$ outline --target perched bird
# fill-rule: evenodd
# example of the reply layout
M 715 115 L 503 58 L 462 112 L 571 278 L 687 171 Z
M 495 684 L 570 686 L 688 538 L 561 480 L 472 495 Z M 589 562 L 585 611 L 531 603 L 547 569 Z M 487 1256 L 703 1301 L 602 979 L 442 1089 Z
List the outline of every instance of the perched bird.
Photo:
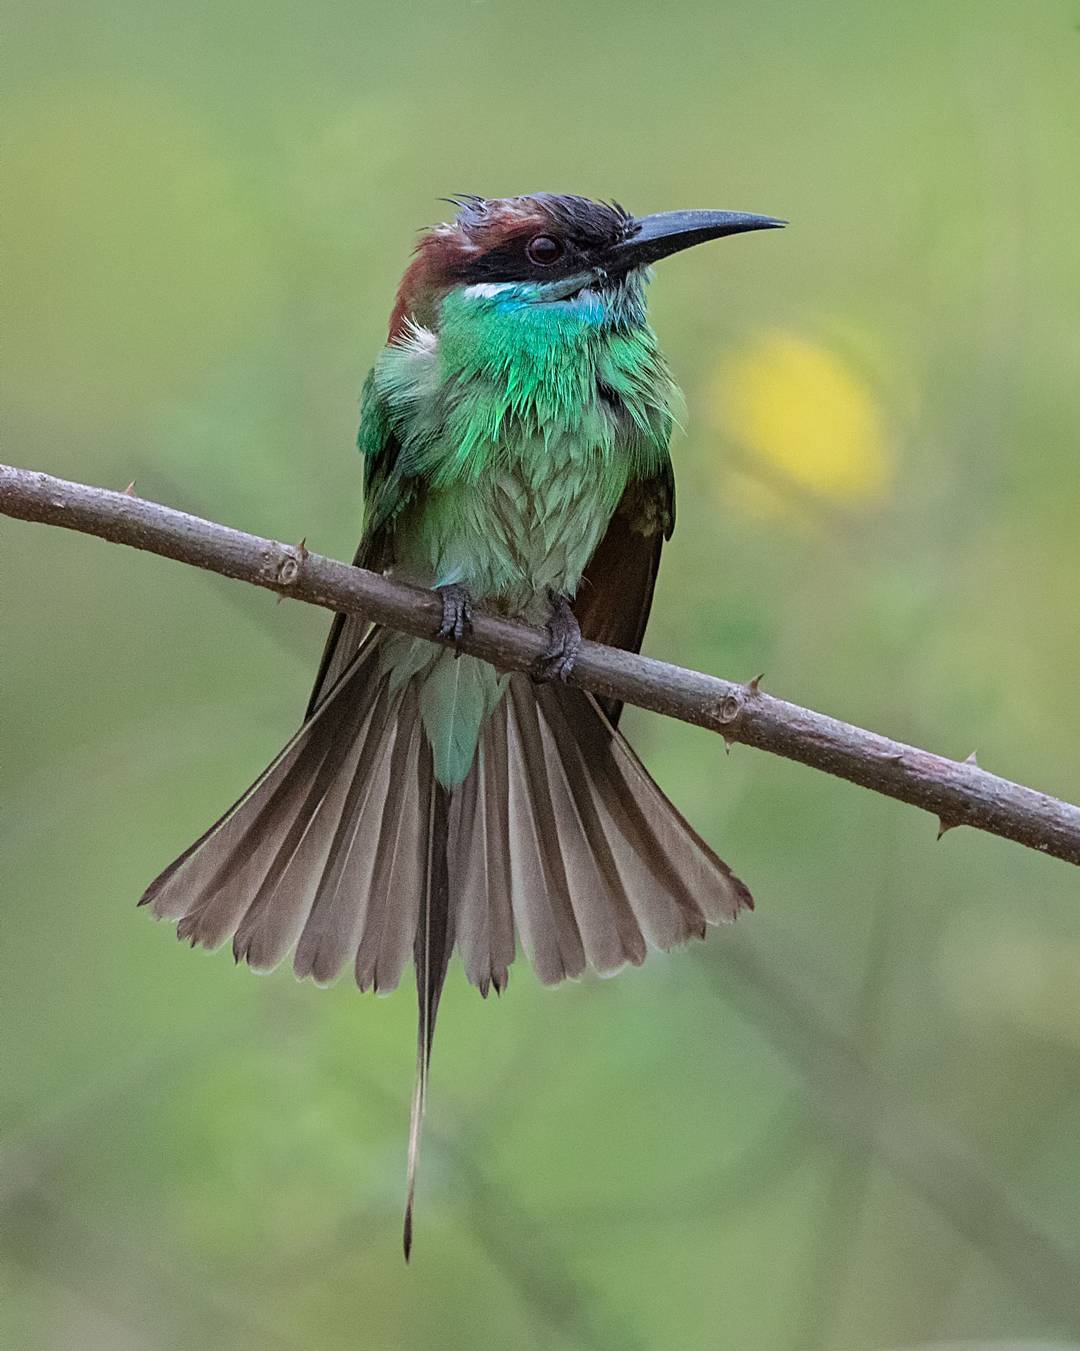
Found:
M 506 674 L 453 648 L 336 616 L 302 728 L 242 798 L 152 883 L 142 899 L 157 916 L 178 920 L 178 937 L 212 949 L 231 936 L 235 958 L 268 970 L 295 946 L 295 974 L 326 984 L 351 963 L 359 989 L 392 990 L 412 953 L 419 997 L 418 1065 L 411 1120 L 404 1244 L 409 1256 L 417 1160 L 436 1013 L 453 947 L 480 993 L 504 990 L 518 937 L 542 983 L 643 962 L 649 945 L 668 950 L 753 905 L 748 891 L 667 800 L 617 729 L 621 706 L 565 684 L 583 637 L 637 651 L 642 641 L 662 547 L 675 523 L 674 483 L 668 449 L 675 387 L 645 312 L 650 264 L 694 244 L 783 224 L 769 217 L 717 211 L 676 211 L 635 218 L 617 204 L 542 193 L 506 199 L 455 198 L 456 218 L 423 234 L 397 293 L 387 340 L 364 386 L 358 442 L 365 464 L 365 521 L 356 564 L 442 593 L 442 638 L 463 636 L 473 606 L 547 626 L 551 642 L 534 675 Z

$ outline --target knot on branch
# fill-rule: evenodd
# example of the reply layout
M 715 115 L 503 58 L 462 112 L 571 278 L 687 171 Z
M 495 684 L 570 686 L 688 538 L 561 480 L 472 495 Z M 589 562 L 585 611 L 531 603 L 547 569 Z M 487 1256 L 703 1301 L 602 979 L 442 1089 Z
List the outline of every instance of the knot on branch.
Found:
M 276 580 L 278 585 L 287 587 L 294 585 L 300 575 L 303 564 L 310 552 L 306 549 L 306 538 L 301 540 L 295 549 L 283 548 L 285 556 L 277 567 Z
M 760 694 L 760 682 L 764 676 L 758 675 L 745 684 L 727 693 L 715 706 L 714 715 L 718 725 L 717 729 L 724 740 L 727 751 L 738 738 L 735 734 L 736 728 L 747 708 L 748 704 Z

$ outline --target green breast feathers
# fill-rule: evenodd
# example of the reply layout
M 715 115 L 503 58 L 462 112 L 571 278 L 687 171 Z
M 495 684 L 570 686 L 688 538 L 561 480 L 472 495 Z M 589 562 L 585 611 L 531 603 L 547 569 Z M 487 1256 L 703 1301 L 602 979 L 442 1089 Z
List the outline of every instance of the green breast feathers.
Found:
M 473 286 L 451 293 L 443 302 L 438 333 L 409 324 L 401 338 L 383 350 L 366 385 L 359 441 L 368 461 L 366 538 L 370 555 L 397 577 L 427 587 L 460 584 L 489 609 L 544 623 L 553 593 L 572 598 L 629 482 L 654 476 L 666 465 L 675 390 L 650 328 L 610 312 L 594 293 L 557 304 L 536 304 L 522 285 Z M 397 672 L 423 676 L 425 723 L 435 750 L 439 780 L 454 782 L 468 770 L 480 723 L 500 695 L 496 672 L 484 663 L 460 659 L 418 639 L 388 640 L 384 660 Z

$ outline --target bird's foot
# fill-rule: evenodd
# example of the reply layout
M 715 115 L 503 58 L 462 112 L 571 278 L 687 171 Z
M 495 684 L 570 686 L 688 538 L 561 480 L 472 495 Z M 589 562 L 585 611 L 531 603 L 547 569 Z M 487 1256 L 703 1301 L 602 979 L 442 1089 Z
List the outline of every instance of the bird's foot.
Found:
M 436 635 L 440 639 L 453 638 L 458 645 L 466 630 L 472 626 L 472 601 L 469 591 L 465 586 L 456 583 L 435 588 L 442 602 L 442 620 Z
M 574 666 L 582 643 L 581 630 L 568 600 L 563 595 L 551 594 L 552 613 L 546 628 L 550 638 L 549 645 L 540 656 L 533 671 L 534 679 L 543 682 L 558 681 L 567 682 Z

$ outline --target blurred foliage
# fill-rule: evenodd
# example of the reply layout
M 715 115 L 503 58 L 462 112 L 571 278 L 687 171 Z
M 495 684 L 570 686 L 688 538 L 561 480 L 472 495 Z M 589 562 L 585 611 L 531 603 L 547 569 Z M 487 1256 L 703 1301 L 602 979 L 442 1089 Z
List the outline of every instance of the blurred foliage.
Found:
M 327 993 L 194 956 L 132 909 L 145 883 L 248 782 L 294 727 L 321 648 L 325 616 L 150 557 L 10 521 L 0 526 L 0 831 L 3 945 L 0 1337 L 11 1348 L 569 1348 L 808 1350 L 1080 1339 L 1080 887 L 1068 866 L 970 831 L 945 837 L 920 813 L 679 725 L 631 712 L 626 726 L 660 781 L 754 888 L 759 910 L 734 930 L 610 980 L 543 992 L 520 962 L 504 999 L 483 1003 L 453 970 L 440 1023 L 413 1269 L 400 1263 L 399 1224 L 415 1020 L 411 995 L 364 1000 L 344 983 Z M 1075 800 L 1080 796 L 1077 579 L 1080 574 L 1079 32 L 1066 0 L 870 6 L 846 0 L 644 3 L 282 4 L 173 5 L 112 0 L 85 7 L 14 0 L 6 28 L 4 457 L 62 475 L 117 486 L 348 558 L 357 534 L 356 398 L 414 236 L 450 191 L 570 190 L 617 197 L 635 210 L 717 205 L 790 217 L 786 233 L 723 242 L 658 267 L 653 316 L 688 398 L 688 431 L 677 443 L 680 527 L 665 559 L 647 647 L 666 658 L 742 679 L 960 759 L 976 746 L 983 765 Z

